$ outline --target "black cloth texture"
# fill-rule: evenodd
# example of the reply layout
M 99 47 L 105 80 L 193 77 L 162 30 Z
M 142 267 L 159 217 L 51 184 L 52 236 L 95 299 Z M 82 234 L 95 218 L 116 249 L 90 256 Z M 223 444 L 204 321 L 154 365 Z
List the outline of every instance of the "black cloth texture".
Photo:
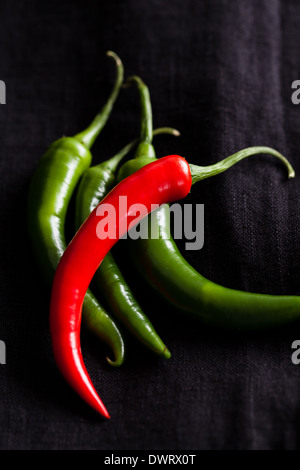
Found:
M 299 323 L 263 332 L 236 333 L 208 327 L 176 311 L 152 291 L 136 272 L 128 256 L 125 239 L 115 246 L 115 254 L 130 286 L 173 355 L 169 360 L 159 359 L 125 331 L 126 359 L 122 367 L 114 369 L 105 362 L 107 350 L 104 344 L 82 329 L 83 357 L 95 387 L 111 415 L 111 421 L 101 420 L 69 387 L 59 373 L 52 355 L 48 323 L 49 293 L 33 260 L 26 227 L 26 200 L 30 179 L 39 159 L 51 142 L 63 135 L 73 135 L 85 128 L 106 100 L 114 80 L 113 62 L 105 56 L 107 50 L 114 50 L 123 61 L 126 75 L 138 74 L 150 88 L 154 127 L 172 126 L 180 130 L 182 137 L 161 136 L 154 139 L 157 156 L 180 154 L 191 163 L 202 165 L 212 164 L 248 146 L 261 145 L 276 148 L 291 161 L 296 173 L 295 179 L 288 181 L 285 169 L 274 157 L 256 156 L 243 161 L 225 173 L 197 184 L 184 202 L 205 205 L 205 242 L 200 251 L 185 251 L 183 239 L 177 241 L 182 254 L 204 276 L 222 285 L 251 292 L 299 295 L 300 253 L 300 107 L 292 103 L 292 82 L 300 78 L 300 55 L 299 38 L 300 6 L 298 0 L 207 0 L 200 2 L 189 0 L 36 1 L 1 0 L 0 5 L 0 79 L 6 83 L 6 104 L 0 106 L 0 175 L 1 180 L 0 271 L 0 339 L 6 343 L 7 363 L 0 365 L 0 449 L 173 450 L 291 450 L 300 448 L 300 366 L 292 364 L 292 342 L 300 338 Z M 93 164 L 110 157 L 139 133 L 139 104 L 136 88 L 122 90 L 110 119 L 93 147 Z

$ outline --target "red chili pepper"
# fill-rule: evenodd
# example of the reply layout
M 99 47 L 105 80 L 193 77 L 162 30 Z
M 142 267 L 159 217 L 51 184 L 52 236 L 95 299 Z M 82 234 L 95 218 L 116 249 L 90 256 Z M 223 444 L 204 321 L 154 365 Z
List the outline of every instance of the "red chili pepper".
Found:
M 103 403 L 99 397 L 93 385 L 83 362 L 80 341 L 80 330 L 83 300 L 95 272 L 103 259 L 120 237 L 124 235 L 132 222 L 137 223 L 145 214 L 138 217 L 131 207 L 136 204 L 143 204 L 150 213 L 153 205 L 160 205 L 178 200 L 187 196 L 191 189 L 192 183 L 192 176 L 190 166 L 184 158 L 172 155 L 150 163 L 122 181 L 110 192 L 94 210 L 79 230 L 63 254 L 56 271 L 53 283 L 50 310 L 50 327 L 53 351 L 57 364 L 65 379 L 76 392 L 93 408 L 106 418 L 110 417 Z M 116 239 L 99 239 L 96 232 L 99 221 L 97 210 L 101 204 L 109 204 L 113 206 L 116 212 Z M 127 196 L 127 210 L 119 210 L 120 196 Z

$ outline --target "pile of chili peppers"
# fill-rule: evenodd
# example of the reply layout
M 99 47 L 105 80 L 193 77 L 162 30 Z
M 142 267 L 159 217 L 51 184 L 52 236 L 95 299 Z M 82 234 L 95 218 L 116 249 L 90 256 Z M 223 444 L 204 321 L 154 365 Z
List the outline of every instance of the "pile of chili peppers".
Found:
M 130 211 L 134 204 L 143 204 L 149 214 L 154 206 L 159 207 L 148 221 L 149 237 L 128 241 L 129 250 L 137 268 L 149 284 L 154 288 L 175 308 L 184 314 L 190 314 L 208 324 L 237 330 L 267 328 L 284 324 L 300 318 L 300 297 L 255 294 L 222 287 L 203 277 L 182 256 L 170 234 L 169 203 L 185 198 L 195 183 L 225 171 L 244 158 L 259 154 L 269 154 L 279 159 L 287 169 L 289 179 L 295 176 L 293 169 L 284 156 L 270 147 L 252 147 L 244 149 L 213 165 L 203 167 L 190 164 L 181 156 L 172 155 L 157 159 L 152 138 L 162 133 L 180 135 L 176 129 L 162 127 L 153 131 L 151 102 L 148 88 L 139 76 L 131 76 L 125 83 L 135 85 L 139 95 L 141 114 L 141 127 L 139 136 L 120 150 L 116 155 L 93 167 L 91 148 L 107 122 L 124 83 L 123 61 L 112 51 L 107 54 L 114 60 L 116 71 L 115 83 L 105 105 L 86 129 L 72 137 L 63 137 L 52 143 L 40 160 L 31 181 L 28 200 L 28 224 L 30 237 L 38 266 L 52 292 L 50 310 L 50 329 L 53 352 L 57 365 L 65 379 L 81 398 L 104 417 L 109 418 L 109 414 L 94 388 L 83 361 L 80 342 L 81 318 L 85 326 L 109 346 L 114 356 L 106 359 L 111 366 L 119 366 L 124 362 L 125 350 L 121 327 L 125 328 L 154 353 L 169 359 L 171 354 L 136 299 L 111 252 L 118 238 L 98 237 L 97 230 L 101 205 L 110 204 L 116 211 L 116 232 L 121 238 L 133 223 L 138 224 L 143 218 Z M 76 216 L 73 239 L 67 245 L 65 232 L 67 211 L 74 195 Z M 120 197 L 126 197 L 128 211 L 119 206 Z M 122 160 L 133 151 L 133 158 L 122 164 Z M 106 302 L 109 312 L 101 305 L 101 297 Z M 97 296 L 90 290 L 91 280 Z

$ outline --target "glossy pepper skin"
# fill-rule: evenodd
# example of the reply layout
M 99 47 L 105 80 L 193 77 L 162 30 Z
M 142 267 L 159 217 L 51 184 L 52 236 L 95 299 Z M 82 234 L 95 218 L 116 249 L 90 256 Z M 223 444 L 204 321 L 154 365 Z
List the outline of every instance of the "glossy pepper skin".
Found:
M 182 256 L 170 234 L 169 219 L 170 221 L 169 206 L 165 205 L 156 211 L 148 221 L 149 239 L 129 240 L 131 256 L 140 273 L 170 304 L 210 325 L 226 328 L 243 330 L 268 328 L 288 323 L 300 317 L 300 296 L 281 296 L 257 294 L 226 288 L 210 281 L 197 272 Z M 231 166 L 244 158 L 261 153 L 272 155 L 280 159 L 287 168 L 290 177 L 294 176 L 293 170 L 284 157 L 275 150 L 265 147 L 253 147 L 241 151 L 217 164 L 206 167 L 194 168 L 198 176 L 194 176 L 195 181 L 216 175 L 226 170 Z M 150 146 L 149 129 L 145 134 L 145 143 L 138 147 L 136 153 L 136 158 L 128 161 L 121 167 L 118 176 L 118 181 L 122 180 L 149 163 L 156 160 Z M 150 103 L 149 93 L 146 86 L 139 77 L 132 77 L 138 88 L 142 105 L 142 114 L 146 108 L 149 115 Z M 144 129 L 150 128 L 149 119 L 145 121 Z M 159 239 L 151 239 L 150 233 L 156 233 Z
M 97 235 L 97 227 L 99 220 L 97 213 L 98 207 L 103 204 L 111 204 L 116 210 L 116 232 L 122 237 L 128 229 L 130 223 L 138 221 L 136 214 L 131 212 L 130 208 L 137 203 L 143 204 L 150 213 L 153 204 L 162 204 L 183 198 L 189 193 L 192 182 L 191 172 L 188 164 L 182 157 L 170 156 L 161 159 L 141 169 L 117 185 L 102 201 L 93 211 L 82 225 L 65 251 L 58 265 L 54 278 L 51 297 L 50 310 L 50 328 L 53 352 L 58 366 L 65 379 L 70 385 L 87 403 L 104 417 L 110 417 L 102 401 L 99 397 L 93 385 L 83 362 L 80 343 L 80 331 L 82 307 L 86 292 L 99 265 L 116 242 L 118 238 L 99 239 Z M 119 196 L 127 196 L 128 213 L 119 211 Z
M 142 204 L 148 213 L 153 209 L 153 205 L 157 207 L 187 197 L 193 183 L 227 169 L 245 156 L 245 152 L 243 155 L 233 156 L 216 166 L 204 167 L 198 167 L 188 164 L 184 158 L 173 155 L 156 160 L 142 167 L 116 185 L 92 212 L 80 228 L 62 256 L 56 271 L 52 289 L 49 320 L 53 351 L 58 367 L 66 380 L 82 399 L 104 417 L 109 418 L 108 412 L 93 385 L 83 362 L 80 343 L 80 330 L 83 301 L 87 290 L 98 267 L 119 238 L 123 236 L 131 225 L 136 224 L 141 220 L 141 216 L 136 217 L 135 204 Z M 99 207 L 104 204 L 108 204 L 115 209 L 116 237 L 112 238 L 99 238 L 97 234 Z M 202 288 L 202 305 L 209 304 L 216 294 L 204 284 Z M 300 310 L 295 299 L 288 319 L 299 318 Z M 119 205 L 121 196 L 127 198 L 126 210 Z M 292 176 L 292 170 L 284 157 L 280 156 L 288 168 Z M 282 317 L 284 312 L 276 312 Z
M 110 310 L 129 332 L 137 339 L 155 353 L 166 358 L 170 358 L 171 354 L 155 330 L 148 317 L 146 316 L 125 279 L 112 253 L 108 253 L 102 262 L 95 274 L 93 280 L 93 289 L 100 292 L 105 299 Z M 115 173 L 118 166 L 123 157 L 137 145 L 140 140 L 137 140 L 123 148 L 119 153 L 112 158 L 97 165 L 90 167 L 84 174 L 79 185 L 76 197 L 76 227 L 79 228 L 93 210 L 106 195 L 116 185 L 116 177 Z M 152 134 L 156 135 L 164 133 L 168 133 L 174 135 L 180 135 L 177 130 L 170 128 L 160 128 L 155 130 Z
M 29 235 L 38 266 L 48 285 L 51 286 L 55 270 L 66 247 L 65 232 L 65 223 L 67 210 L 74 191 L 82 175 L 91 164 L 92 158 L 90 148 L 105 125 L 109 117 L 122 85 L 124 72 L 122 62 L 113 52 L 109 52 L 115 61 L 117 73 L 115 83 L 109 98 L 101 111 L 86 130 L 72 137 L 63 137 L 52 143 L 48 149 L 39 161 L 35 172 L 30 183 L 27 214 Z M 87 327 L 111 347 L 115 356 L 114 360 L 106 358 L 111 365 L 122 365 L 124 358 L 124 344 L 122 336 L 116 324 L 92 294 L 89 290 L 84 301 L 84 320 Z

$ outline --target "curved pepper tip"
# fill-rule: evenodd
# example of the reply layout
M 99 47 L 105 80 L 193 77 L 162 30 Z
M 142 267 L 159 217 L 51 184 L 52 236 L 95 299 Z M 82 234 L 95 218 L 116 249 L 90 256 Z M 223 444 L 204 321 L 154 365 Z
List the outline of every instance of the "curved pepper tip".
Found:
M 171 354 L 167 347 L 165 346 L 163 353 L 163 356 L 167 359 L 171 358 Z
M 103 416 L 108 419 L 112 419 L 111 418 L 109 414 L 105 408 L 105 413 L 104 414 L 102 413 Z
M 119 367 L 123 364 L 124 360 L 124 356 L 121 356 L 117 359 L 114 360 L 110 359 L 107 355 L 106 359 L 109 365 L 115 367 Z
M 105 406 L 99 397 L 97 397 L 96 402 L 92 403 L 94 404 L 90 403 L 93 408 L 103 417 L 107 419 L 111 419 L 111 418 Z
M 291 169 L 288 175 L 289 180 L 290 179 L 295 178 L 295 172 L 292 168 L 292 171 Z
M 115 61 L 117 65 L 117 66 L 121 66 L 122 64 L 122 62 L 120 58 L 114 51 L 108 50 L 106 53 L 106 54 L 108 57 L 112 57 Z

